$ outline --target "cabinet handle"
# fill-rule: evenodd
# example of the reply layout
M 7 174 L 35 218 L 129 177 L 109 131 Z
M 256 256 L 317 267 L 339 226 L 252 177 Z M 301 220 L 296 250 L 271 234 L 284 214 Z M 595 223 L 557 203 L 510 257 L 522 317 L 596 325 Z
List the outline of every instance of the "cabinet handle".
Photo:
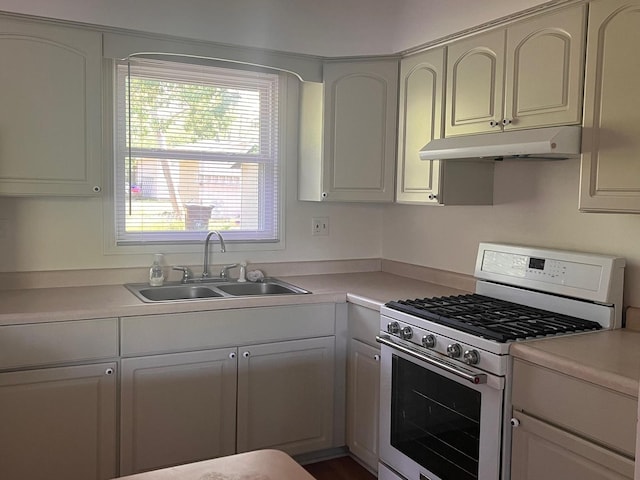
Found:
M 231 359 L 235 359 L 236 358 L 236 354 L 235 352 L 231 352 L 229 355 L 230 360 Z
M 512 123 L 512 120 L 510 119 L 504 119 L 503 118 L 502 123 L 504 126 L 508 125 Z
M 107 368 L 105 371 L 105 375 L 113 375 L 114 373 L 114 369 L 112 368 Z
M 322 198 L 326 198 L 328 197 L 328 193 L 326 192 L 322 192 L 321 196 Z
M 516 418 L 511 418 L 510 422 L 511 426 L 515 428 L 519 426 L 520 424 L 520 420 Z
M 492 120 L 488 123 L 490 123 L 490 127 L 493 128 L 499 125 L 499 122 L 495 121 L 496 120 Z
M 380 361 L 380 356 L 379 354 L 375 354 L 373 357 L 375 361 Z
M 428 198 L 431 200 L 433 200 L 437 199 L 437 195 L 433 194 L 429 194 Z
M 248 358 L 250 356 L 250 352 L 248 351 L 244 351 L 246 352 L 242 352 L 244 353 L 242 354 L 244 358 Z

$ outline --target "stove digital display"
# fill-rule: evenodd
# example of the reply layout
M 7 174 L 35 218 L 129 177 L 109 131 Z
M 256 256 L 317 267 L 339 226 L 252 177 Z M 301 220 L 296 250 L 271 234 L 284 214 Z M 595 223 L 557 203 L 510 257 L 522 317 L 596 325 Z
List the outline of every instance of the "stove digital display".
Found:
M 539 270 L 544 270 L 545 263 L 545 259 L 539 258 L 530 257 L 529 262 L 529 268 Z

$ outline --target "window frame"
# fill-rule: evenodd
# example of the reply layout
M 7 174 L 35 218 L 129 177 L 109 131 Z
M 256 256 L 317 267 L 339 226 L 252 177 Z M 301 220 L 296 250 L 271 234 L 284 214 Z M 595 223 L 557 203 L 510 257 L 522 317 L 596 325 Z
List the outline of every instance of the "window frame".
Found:
M 109 206 L 105 206 L 105 215 L 108 227 L 105 244 L 105 253 L 133 253 L 158 251 L 157 246 L 161 246 L 164 252 L 179 252 L 194 251 L 193 244 L 201 245 L 207 231 L 181 231 L 170 236 L 165 231 L 158 235 L 152 233 L 130 234 L 130 237 L 145 237 L 141 239 L 130 240 L 118 240 L 118 228 L 124 224 L 124 217 L 117 212 L 117 208 L 124 208 L 126 194 L 124 169 L 126 153 L 120 158 L 119 136 L 124 134 L 117 128 L 125 128 L 124 122 L 118 119 L 118 115 L 124 114 L 125 103 L 119 83 L 121 76 L 118 70 L 122 62 L 106 59 L 110 88 L 105 88 L 105 95 L 110 101 L 109 121 L 104 123 L 111 126 L 112 143 L 109 156 L 113 161 L 108 177 L 111 188 Z M 253 231 L 222 231 L 226 242 L 236 246 L 238 250 L 278 250 L 284 248 L 284 235 L 285 163 L 286 151 L 288 147 L 286 141 L 288 101 L 291 80 L 290 75 L 279 73 L 277 91 L 277 117 L 272 115 L 271 120 L 276 122 L 274 134 L 266 141 L 267 148 L 272 150 L 275 142 L 278 147 L 274 168 L 268 168 L 260 175 L 261 217 L 260 229 Z M 153 158 L 189 156 L 189 152 L 174 150 L 160 153 L 154 151 Z M 272 162 L 264 155 L 245 157 L 241 160 L 254 164 Z M 188 80 L 192 78 L 189 74 L 174 71 L 169 80 Z M 272 202 L 267 205 L 263 203 L 264 198 L 273 187 L 277 188 L 276 195 L 271 194 Z M 210 154 L 217 161 L 225 161 L 222 154 Z M 271 238 L 260 238 L 261 233 L 266 231 L 271 234 Z M 198 68 L 198 64 L 175 62 L 187 66 Z M 233 161 L 239 161 L 241 156 L 233 155 Z M 264 224 L 273 224 L 272 228 L 265 229 Z M 246 69 L 236 69 L 240 75 Z M 197 153 L 197 159 L 201 159 L 203 154 Z M 225 69 L 236 70 L 224 65 Z

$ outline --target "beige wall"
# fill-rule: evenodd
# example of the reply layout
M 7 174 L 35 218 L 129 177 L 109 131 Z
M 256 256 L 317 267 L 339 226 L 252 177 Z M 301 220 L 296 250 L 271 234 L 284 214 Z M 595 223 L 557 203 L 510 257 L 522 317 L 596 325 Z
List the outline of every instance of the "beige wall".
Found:
M 94 198 L 22 198 L 0 197 L 0 272 L 62 270 L 146 266 L 153 260 L 151 254 L 106 254 L 104 246 L 103 200 Z M 287 170 L 287 187 L 285 248 L 277 250 L 236 252 L 234 245 L 229 245 L 227 253 L 222 257 L 215 253 L 217 247 L 212 247 L 213 256 L 212 263 L 233 263 L 245 260 L 251 263 L 363 258 L 381 258 L 382 206 L 361 204 L 330 204 L 297 201 L 296 179 L 297 171 L 293 166 Z M 202 260 L 202 246 L 196 246 L 191 253 L 165 255 L 167 265 L 200 265 Z M 315 216 L 329 217 L 330 236 L 311 236 L 312 220 Z M 163 252 L 162 247 L 158 247 L 157 252 Z
M 511 160 L 497 163 L 495 174 L 494 205 L 473 207 L 430 207 L 395 205 L 384 210 L 383 251 L 384 258 L 469 274 L 473 273 L 478 242 L 493 241 L 618 255 L 627 258 L 625 304 L 640 305 L 640 215 L 582 213 L 578 211 L 579 159 L 559 161 L 539 161 Z

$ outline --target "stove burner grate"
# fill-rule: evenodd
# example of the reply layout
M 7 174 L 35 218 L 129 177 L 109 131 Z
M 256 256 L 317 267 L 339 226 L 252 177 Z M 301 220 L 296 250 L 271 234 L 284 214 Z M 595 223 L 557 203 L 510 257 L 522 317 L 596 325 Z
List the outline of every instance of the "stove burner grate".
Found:
M 471 334 L 503 343 L 528 338 L 601 329 L 601 325 L 595 322 L 539 309 L 476 294 L 462 295 L 387 302 L 387 307 L 447 326 Z

